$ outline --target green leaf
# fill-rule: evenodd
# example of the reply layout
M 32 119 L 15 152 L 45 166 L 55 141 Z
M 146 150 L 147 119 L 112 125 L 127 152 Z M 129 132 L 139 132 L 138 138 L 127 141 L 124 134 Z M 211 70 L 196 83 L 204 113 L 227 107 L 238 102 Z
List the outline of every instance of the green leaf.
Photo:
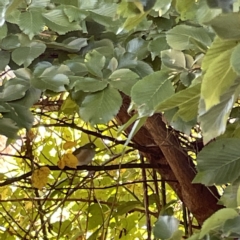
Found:
M 49 5 L 50 1 L 51 0 L 40 0 L 42 1 L 36 0 L 31 0 L 31 2 L 29 6 L 30 9 L 43 8 L 47 7 Z
M 75 76 L 85 76 L 88 72 L 87 68 L 86 68 L 85 64 L 80 61 L 78 61 L 78 59 L 73 58 L 72 60 L 68 60 L 63 63 L 70 68 L 69 69 L 73 72 Z
M 16 124 L 12 119 L 8 118 L 4 118 L 6 117 L 0 119 L 0 134 L 5 136 L 11 139 L 15 139 L 17 137 L 17 133 L 19 129 L 16 125 Z
M 178 108 L 173 108 L 173 109 L 165 111 L 164 114 L 164 119 L 166 119 L 165 122 L 172 126 L 175 129 L 184 133 L 190 136 L 191 130 L 196 124 L 197 123 L 196 118 L 192 120 L 187 122 L 182 119 L 178 114 Z M 195 110 L 196 112 L 196 109 Z
M 239 40 L 240 38 L 240 14 L 238 13 L 231 13 L 227 14 L 222 14 L 216 17 L 207 23 L 208 24 L 212 27 L 220 38 L 226 39 Z
M 20 105 L 24 106 L 28 108 L 32 107 L 33 105 L 34 104 L 40 99 L 42 91 L 39 89 L 32 87 L 30 87 L 26 92 L 24 97 L 22 98 L 17 100 L 16 103 Z
M 176 50 L 197 49 L 199 48 L 194 43 L 194 41 L 201 43 L 206 49 L 210 46 L 212 41 L 208 34 L 208 33 L 204 28 L 200 27 L 196 27 L 184 25 L 177 25 L 177 26 L 173 28 L 167 32 L 167 42 L 169 46 Z M 194 40 L 193 42 L 191 41 Z
M 45 25 L 44 21 L 43 20 L 42 14 L 40 11 L 32 10 L 29 11 L 21 13 L 19 20 L 19 26 L 22 31 L 27 35 L 29 36 L 30 40 L 36 35 L 40 33 Z
M 66 39 L 62 42 L 61 43 L 55 42 L 46 43 L 47 47 L 50 48 L 62 50 L 70 52 L 77 52 L 81 50 L 84 47 L 88 45 L 87 43 L 87 39 L 85 38 L 81 38 L 71 37 Z
M 166 37 L 164 36 L 160 36 L 149 42 L 148 46 L 148 50 L 149 50 L 152 57 L 152 60 L 154 60 L 156 56 L 160 56 L 161 51 L 166 50 L 170 48 L 168 44 L 167 45 Z
M 102 225 L 104 221 L 104 211 L 105 213 L 108 209 L 105 205 L 101 205 L 101 206 L 97 203 L 93 203 L 95 204 L 90 205 L 87 210 L 90 216 L 89 215 L 88 222 L 88 229 L 90 230 L 94 229 L 100 225 Z
M 109 80 L 110 85 L 126 94 L 126 95 L 130 95 L 131 89 L 134 84 L 138 81 L 139 77 L 136 73 L 128 69 L 119 69 L 115 71 L 109 76 L 110 82 Z
M 5 70 L 5 69 L 8 64 L 10 60 L 10 53 L 6 51 L 0 51 L 0 69 L 1 71 Z
M 20 128 L 24 128 L 29 129 L 33 126 L 32 125 L 34 119 L 32 114 L 27 107 L 19 105 L 20 104 L 13 103 L 9 103 L 9 110 L 11 110 L 12 111 L 3 114 L 4 118 L 9 118 L 13 120 L 17 125 Z
M 137 37 L 139 38 L 135 38 L 129 41 L 126 46 L 126 51 L 131 53 L 135 55 L 140 60 L 146 58 L 149 53 L 147 47 L 148 43 L 144 39 Z
M 188 71 L 184 71 L 182 72 L 181 72 L 180 76 L 180 80 L 184 86 L 189 87 L 194 79 L 195 79 L 196 75 L 193 73 Z
M 122 54 L 117 60 L 118 60 L 118 69 L 123 68 L 132 68 L 136 67 L 137 63 L 138 63 L 137 58 L 134 54 L 130 53 L 126 53 Z
M 107 81 L 98 80 L 93 78 L 85 77 L 73 77 L 75 76 L 69 78 L 74 78 L 76 79 L 74 84 L 75 90 L 76 91 L 83 90 L 81 91 L 88 92 L 96 92 L 102 90 L 107 87 L 108 84 Z
M 119 32 L 123 29 L 125 29 L 129 31 L 133 29 L 140 24 L 147 15 L 149 13 L 143 13 L 139 14 L 133 17 L 128 17 L 124 23 L 122 29 L 121 27 Z
M 204 141 L 206 143 L 224 133 L 226 129 L 227 122 L 231 111 L 236 99 L 238 98 L 240 91 L 240 80 L 238 77 L 234 83 L 220 98 L 220 102 L 216 105 L 215 105 L 208 110 L 207 111 L 203 100 L 202 99 L 200 100 L 199 109 L 199 113 L 198 120 L 200 123 L 201 128 Z
M 28 67 L 32 62 L 35 59 L 40 56 L 44 52 L 46 48 L 45 44 L 44 44 L 40 42 L 31 42 L 29 46 L 27 47 L 20 47 L 15 49 L 12 53 L 12 57 L 13 61 L 19 65 L 24 65 L 24 67 Z
M 232 234 L 230 233 L 236 234 L 240 234 L 240 227 L 239 229 L 240 223 L 240 216 L 238 216 L 232 219 L 228 219 L 224 224 L 222 230 L 223 228 L 223 233 L 227 234 L 228 235 Z
M 131 69 L 135 72 L 142 78 L 143 78 L 153 73 L 154 72 L 152 68 L 145 62 L 141 61 L 137 61 L 137 65 L 133 68 Z
M 170 50 L 166 50 L 161 52 L 161 59 L 163 64 L 168 68 L 178 70 L 184 70 L 186 67 L 186 62 L 184 54 L 180 51 L 175 50 L 171 49 Z
M 8 29 L 6 24 L 5 24 L 1 26 L 0 27 L 0 40 L 1 40 L 7 36 L 7 33 Z
M 194 183 L 198 183 L 200 182 L 206 185 L 233 183 L 240 175 L 239 169 L 240 167 L 240 150 L 239 146 L 240 142 L 240 139 L 228 138 L 224 138 L 211 143 L 204 147 L 202 151 L 198 154 L 197 159 L 197 167 L 198 173 L 194 180 Z
M 240 62 L 239 58 L 240 50 L 240 44 L 238 44 L 233 50 L 230 61 L 231 65 L 233 69 L 237 74 L 238 75 L 240 75 Z
M 87 54 L 85 58 L 86 66 L 89 72 L 95 76 L 102 78 L 103 77 L 102 70 L 105 64 L 106 60 L 105 56 L 104 56 L 96 51 L 94 50 Z
M 178 116 L 182 118 L 183 120 L 187 122 L 193 120 L 197 115 L 198 106 L 200 97 L 200 92 L 201 84 L 197 84 L 190 87 L 175 94 L 158 105 L 156 109 L 159 111 L 165 111 L 178 107 L 179 110 L 175 113 L 175 117 L 172 118 L 174 118 Z
M 164 239 L 168 239 L 172 237 L 174 233 L 178 230 L 179 222 L 175 217 L 171 216 L 159 216 L 159 217 L 153 229 L 153 233 L 156 238 Z
M 233 51 L 233 49 L 231 49 L 221 53 L 220 55 L 213 60 L 208 69 L 208 70 L 204 76 L 203 79 L 202 83 L 201 98 L 205 100 L 206 110 L 208 110 L 212 107 L 220 102 L 220 98 L 233 83 L 237 77 L 236 73 L 233 71 L 230 65 L 230 58 Z
M 152 114 L 156 107 L 163 101 L 174 93 L 174 90 L 171 82 L 167 73 L 163 71 L 159 71 L 157 72 L 150 74 L 152 75 L 147 76 L 140 81 L 137 82 L 133 87 L 131 92 L 132 100 L 138 107 L 138 111 L 140 116 L 149 115 L 147 114 Z
M 187 0 L 183 1 L 181 0 L 177 0 L 176 3 L 176 9 L 181 15 L 181 19 L 184 20 L 188 19 L 190 14 L 191 18 L 192 16 L 193 18 L 194 12 L 193 10 L 191 15 L 190 13 L 192 9 L 195 4 L 195 1 L 193 0 Z
M 61 106 L 60 112 L 61 112 L 67 115 L 71 115 L 77 111 L 78 110 L 78 106 L 77 105 L 72 99 L 69 95 L 66 100 L 65 100 Z
M 0 46 L 1 49 L 6 50 L 12 50 L 20 46 L 20 42 L 19 41 L 18 36 L 11 34 L 10 34 L 2 40 Z
M 67 17 L 62 9 L 52 9 L 54 10 L 50 10 L 46 13 L 44 13 L 42 14 L 48 27 L 54 31 L 55 31 L 60 34 L 64 34 L 70 31 L 74 31 L 79 30 L 81 29 L 78 23 L 76 22 L 69 22 L 68 17 Z
M 84 121 L 89 122 L 94 125 L 95 124 L 106 123 L 112 119 L 118 112 L 120 108 L 122 101 L 121 95 L 120 95 L 118 91 L 112 88 L 108 87 L 109 88 L 106 88 L 102 91 L 90 94 L 86 96 L 82 103 L 80 107 L 80 116 Z
M 238 214 L 234 209 L 226 208 L 225 209 L 221 209 L 216 212 L 204 222 L 202 228 L 200 232 L 199 238 L 201 239 L 202 238 L 211 231 L 217 230 L 226 220 L 231 219 L 238 216 Z
M 66 6 L 68 7 L 64 7 L 63 10 L 66 15 L 68 18 L 69 22 L 78 21 L 80 21 L 86 18 L 89 14 L 89 12 L 85 10 L 80 9 L 74 6 Z
M 115 217 L 124 215 L 133 209 L 137 207 L 140 208 L 138 207 L 143 207 L 142 203 L 138 201 L 129 201 L 127 202 L 119 202 L 115 212 L 113 215 Z
M 65 85 L 69 84 L 68 74 L 69 72 L 69 68 L 65 65 L 60 65 L 60 67 L 51 66 L 49 63 L 45 62 L 46 63 L 39 63 L 35 69 L 34 72 L 34 76 L 31 80 L 31 84 L 35 87 L 44 90 L 48 89 L 57 92 L 65 91 Z
M 204 57 L 202 64 L 202 69 L 205 71 L 207 71 L 210 67 L 213 61 L 220 55 L 224 52 L 233 48 L 237 46 L 237 45 L 236 41 L 230 40 L 223 40 L 218 37 L 216 37 L 213 42 L 211 46 Z
M 30 86 L 29 81 L 23 80 L 25 79 L 14 78 L 9 80 L 3 85 L 3 89 L 1 93 L 0 94 L 0 101 L 11 101 L 19 99 L 23 97 Z
M 238 207 L 237 200 L 237 194 L 239 187 L 239 179 L 232 184 L 228 186 L 224 189 L 224 192 L 221 197 L 219 201 L 219 203 L 224 205 L 225 206 L 229 208 L 236 208 Z

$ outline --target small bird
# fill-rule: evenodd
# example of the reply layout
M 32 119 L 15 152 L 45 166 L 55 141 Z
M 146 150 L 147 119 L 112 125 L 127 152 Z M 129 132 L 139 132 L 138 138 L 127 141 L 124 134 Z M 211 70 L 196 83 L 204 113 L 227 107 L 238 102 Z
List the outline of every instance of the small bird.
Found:
M 78 160 L 78 164 L 77 166 L 87 165 L 91 162 L 95 155 L 95 149 L 96 147 L 94 143 L 87 143 L 87 144 L 77 149 L 72 154 L 76 156 Z

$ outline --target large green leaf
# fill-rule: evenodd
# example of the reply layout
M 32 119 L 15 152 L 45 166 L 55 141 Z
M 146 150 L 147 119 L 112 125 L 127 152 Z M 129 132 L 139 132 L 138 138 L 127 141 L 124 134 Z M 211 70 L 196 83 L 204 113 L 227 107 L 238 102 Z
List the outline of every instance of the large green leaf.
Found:
M 222 195 L 219 201 L 220 204 L 222 204 L 227 207 L 232 208 L 236 208 L 238 207 L 237 200 L 237 194 L 239 187 L 239 182 L 238 180 L 232 184 L 228 186 L 224 189 L 224 193 Z
M 210 67 L 213 61 L 220 55 L 224 52 L 233 48 L 237 46 L 237 45 L 236 41 L 230 40 L 223 40 L 218 37 L 216 37 L 213 42 L 211 46 L 204 57 L 204 59 L 202 63 L 202 69 L 205 71 L 207 71 Z
M 158 111 L 166 111 L 178 107 L 178 111 L 177 112 L 173 118 L 179 117 L 183 119 L 183 120 L 187 122 L 192 120 L 197 117 L 197 112 L 200 96 L 200 90 L 201 84 L 197 84 L 190 87 L 175 94 L 158 105 L 157 108 Z
M 233 51 L 233 49 L 229 49 L 229 50 L 223 52 L 217 57 L 213 60 L 203 78 L 201 93 L 201 97 L 205 102 L 206 110 L 208 110 L 212 107 L 220 102 L 220 98 L 233 83 L 238 75 L 232 70 L 232 68 L 230 64 L 230 58 Z
M 31 108 L 33 105 L 34 104 L 39 100 L 42 92 L 41 90 L 33 87 L 30 87 L 26 92 L 24 97 L 22 98 L 17 100 L 16 103 L 20 105 L 24 106 L 28 108 Z
M 240 139 L 235 138 L 227 138 L 225 139 L 220 139 L 216 141 L 211 143 L 203 148 L 203 150 L 198 154 L 197 159 L 197 167 L 198 173 L 194 180 L 195 184 L 200 182 L 206 185 L 220 184 L 231 183 L 235 181 L 240 175 L 239 169 L 240 167 Z
M 30 11 L 32 10 L 21 13 L 19 20 L 19 26 L 22 31 L 27 35 L 28 35 L 31 40 L 35 35 L 36 35 L 40 33 L 45 25 L 41 12 L 36 10 L 32 11 Z
M 195 17 L 194 16 L 195 11 L 191 11 L 195 5 L 195 1 L 193 0 L 187 0 L 183 1 L 181 0 L 177 0 L 176 3 L 176 9 L 181 15 L 181 19 L 184 20 L 191 18 Z
M 89 14 L 89 12 L 85 10 L 80 9 L 74 6 L 68 6 L 63 8 L 64 13 L 65 13 L 69 20 L 69 22 L 82 20 L 86 18 Z
M 134 38 L 127 43 L 126 47 L 126 51 L 131 53 L 137 56 L 138 59 L 141 60 L 145 58 L 146 58 L 149 53 L 147 48 L 148 42 L 144 40 L 141 38 Z
M 110 85 L 119 90 L 123 92 L 128 95 L 130 95 L 131 89 L 134 84 L 138 81 L 139 77 L 136 73 L 128 69 L 118 69 L 112 73 L 109 77 L 110 81 L 109 80 Z
M 197 121 L 196 122 L 196 117 L 192 120 L 187 122 L 182 119 L 179 115 L 178 112 L 178 108 L 176 107 L 165 111 L 163 116 L 166 123 L 170 125 L 175 129 L 188 135 L 190 135 L 191 131 L 192 128 L 196 125 Z M 195 107 L 194 111 L 198 110 Z
M 48 48 L 52 48 L 62 50 L 69 52 L 76 52 L 80 51 L 83 47 L 87 46 L 87 40 L 88 39 L 84 38 L 71 37 L 64 40 L 64 41 L 60 43 L 56 42 L 51 42 L 46 44 Z
M 167 72 L 161 71 L 157 71 L 159 72 L 152 73 L 151 75 L 147 76 L 140 81 L 137 82 L 133 87 L 131 92 L 132 100 L 138 107 L 138 111 L 140 116 L 144 116 L 150 114 L 152 114 L 155 109 L 159 104 L 170 96 L 173 95 L 174 91 L 171 81 Z
M 161 59 L 163 64 L 168 68 L 178 70 L 184 70 L 186 67 L 186 62 L 184 54 L 180 51 L 175 50 L 171 49 L 170 50 L 166 50 L 161 52 Z
M 221 227 L 221 226 L 226 220 L 231 219 L 238 216 L 238 213 L 233 209 L 228 208 L 224 209 L 221 209 L 215 213 L 205 221 L 200 232 L 199 239 L 203 238 L 203 237 L 211 231 L 217 230 L 217 229 Z
M 19 128 L 23 128 L 30 129 L 32 125 L 34 119 L 32 114 L 29 110 L 28 107 L 19 105 L 20 104 L 13 103 L 9 103 L 9 112 L 3 114 L 4 118 L 9 118 L 13 120 Z
M 31 42 L 29 46 L 20 47 L 15 49 L 12 53 L 12 57 L 13 61 L 19 65 L 24 65 L 24 67 L 28 67 L 32 62 L 32 61 L 38 57 L 45 51 L 46 47 L 44 43 L 38 42 Z
M 125 29 L 129 31 L 133 29 L 137 26 L 144 20 L 147 15 L 147 13 L 141 13 L 133 17 L 128 17 L 121 28 L 120 27 L 119 32 L 123 30 L 124 29 Z
M 27 81 L 23 79 L 17 78 L 13 78 L 8 81 L 3 85 L 3 89 L 1 93 L 0 91 L 0 101 L 11 101 L 19 99 L 23 97 L 28 89 L 29 89 L 30 85 L 29 81 Z
M 6 70 L 5 69 L 8 64 L 10 60 L 10 53 L 6 51 L 0 51 L 0 71 Z
M 18 36 L 11 34 L 10 34 L 7 36 L 1 41 L 0 48 L 4 50 L 12 50 L 20 46 L 20 44 Z
M 93 50 L 86 55 L 85 59 L 86 63 L 85 63 L 87 68 L 90 73 L 97 77 L 101 78 L 103 77 L 102 70 L 105 64 L 106 60 L 105 56 L 104 56 L 96 51 L 94 50 Z
M 75 78 L 76 80 L 74 84 L 75 90 L 77 91 L 81 90 L 85 92 L 96 92 L 102 90 L 107 87 L 108 84 L 107 81 L 98 80 L 94 78 L 84 77 L 78 77 L 72 76 L 74 77 L 70 77 L 71 79 Z
M 102 91 L 90 94 L 85 97 L 80 106 L 80 116 L 84 121 L 89 122 L 93 124 L 105 123 L 111 120 L 118 112 L 120 108 L 122 101 L 121 95 L 120 95 L 118 91 L 110 87 L 103 89 Z
M 238 216 L 232 219 L 229 219 L 224 223 L 223 228 L 223 232 L 226 234 L 231 234 L 229 233 L 238 234 L 240 235 L 240 227 L 239 229 L 240 223 L 240 216 Z
M 240 60 L 239 56 L 240 52 L 240 44 L 238 44 L 234 49 L 231 56 L 231 65 L 233 69 L 237 74 L 238 75 L 240 75 Z
M 198 120 L 200 124 L 202 131 L 204 142 L 206 143 L 220 135 L 224 133 L 226 129 L 226 125 L 231 111 L 236 99 L 239 95 L 240 91 L 240 79 L 238 78 L 234 83 L 220 98 L 220 102 L 216 105 L 215 105 L 208 110 L 206 110 L 205 105 L 203 100 L 201 99 L 199 106 L 199 115 Z
M 19 129 L 14 121 L 10 118 L 7 118 L 3 117 L 5 118 L 0 118 L 0 133 L 1 135 L 5 135 L 7 137 L 11 139 L 15 139 L 17 135 L 17 133 Z
M 0 40 L 1 40 L 7 36 L 7 33 L 8 29 L 6 23 L 4 25 L 0 27 Z
M 69 79 L 67 75 L 70 73 L 69 69 L 66 65 L 62 65 L 58 67 L 52 66 L 49 63 L 45 62 L 46 63 L 42 63 L 38 64 L 34 71 L 34 77 L 31 78 L 31 83 L 33 86 L 42 90 L 46 90 L 47 89 L 57 92 L 65 91 L 65 85 L 69 85 Z
M 222 14 L 209 21 L 208 24 L 212 26 L 213 30 L 214 29 L 218 36 L 224 39 L 230 39 L 239 40 L 240 38 L 240 14 L 238 13 L 231 13 L 227 14 Z
M 148 46 L 148 50 L 149 50 L 153 60 L 154 60 L 156 56 L 160 56 L 161 51 L 166 50 L 170 48 L 168 44 L 167 43 L 165 35 L 163 36 L 161 36 L 156 38 L 149 42 Z
M 51 11 L 50 9 L 47 13 L 43 13 L 43 16 L 48 27 L 54 31 L 55 31 L 60 34 L 64 34 L 70 31 L 74 31 L 82 29 L 81 28 L 77 22 L 69 22 L 69 20 L 62 9 L 52 9 Z
M 202 44 L 203 48 L 207 49 L 211 44 L 212 41 L 208 33 L 204 28 L 200 27 L 196 27 L 185 25 L 177 25 L 177 26 L 173 28 L 167 32 L 167 41 L 168 45 L 177 50 L 194 49 L 198 49 L 198 47 L 197 43 L 198 43 Z

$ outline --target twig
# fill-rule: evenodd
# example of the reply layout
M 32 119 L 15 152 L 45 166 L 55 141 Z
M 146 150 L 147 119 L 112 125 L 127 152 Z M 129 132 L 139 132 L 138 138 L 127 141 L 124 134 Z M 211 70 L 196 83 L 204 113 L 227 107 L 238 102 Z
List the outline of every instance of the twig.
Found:
M 144 168 L 142 170 L 143 185 L 144 197 L 144 203 L 146 219 L 147 233 L 147 240 L 151 240 L 151 223 L 149 211 L 148 207 L 149 207 L 148 189 L 148 188 L 146 180 L 147 182 L 147 179 L 146 172 Z M 140 156 L 141 163 L 144 164 L 144 158 L 142 154 Z
M 78 166 L 77 169 L 78 170 L 99 171 L 118 170 L 119 170 L 119 165 L 114 165 L 104 166 L 98 165 L 100 166 Z M 26 178 L 32 175 L 33 171 L 30 171 L 17 177 L 9 178 L 3 182 L 0 183 L 0 187 L 8 185 Z M 150 168 L 157 167 L 151 164 L 121 164 L 121 169 L 141 168 Z M 54 171 L 60 171 L 77 170 L 67 167 L 63 168 L 65 169 L 60 169 L 58 166 L 54 166 L 44 165 L 47 167 L 51 170 Z

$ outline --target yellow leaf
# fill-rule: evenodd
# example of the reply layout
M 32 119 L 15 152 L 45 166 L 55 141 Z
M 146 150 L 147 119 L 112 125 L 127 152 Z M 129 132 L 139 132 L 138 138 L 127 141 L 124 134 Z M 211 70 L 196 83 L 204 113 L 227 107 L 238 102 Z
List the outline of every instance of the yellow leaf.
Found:
M 0 190 L 1 194 L 0 192 L 0 199 L 3 199 L 4 200 L 8 198 L 12 195 L 12 191 L 10 187 L 8 186 L 4 186 L 6 187 L 1 187 Z
M 32 177 L 32 186 L 37 188 L 41 190 L 44 186 L 46 186 L 48 179 L 48 177 L 50 173 L 50 169 L 47 167 L 42 167 L 38 169 L 33 172 Z
M 60 160 L 59 160 L 57 164 L 60 169 L 64 169 L 65 165 L 65 162 L 63 158 Z
M 76 168 L 78 164 L 78 159 L 71 153 L 68 153 L 64 154 L 62 158 L 59 162 L 58 166 L 60 165 L 64 165 L 64 167 L 66 166 L 72 168 Z
M 68 140 L 66 141 L 71 141 L 73 138 L 72 132 L 67 128 L 64 128 L 64 130 L 62 134 L 62 138 Z
M 69 149 L 76 146 L 77 144 L 77 143 L 72 141 L 68 141 L 64 143 L 63 148 L 65 150 Z

